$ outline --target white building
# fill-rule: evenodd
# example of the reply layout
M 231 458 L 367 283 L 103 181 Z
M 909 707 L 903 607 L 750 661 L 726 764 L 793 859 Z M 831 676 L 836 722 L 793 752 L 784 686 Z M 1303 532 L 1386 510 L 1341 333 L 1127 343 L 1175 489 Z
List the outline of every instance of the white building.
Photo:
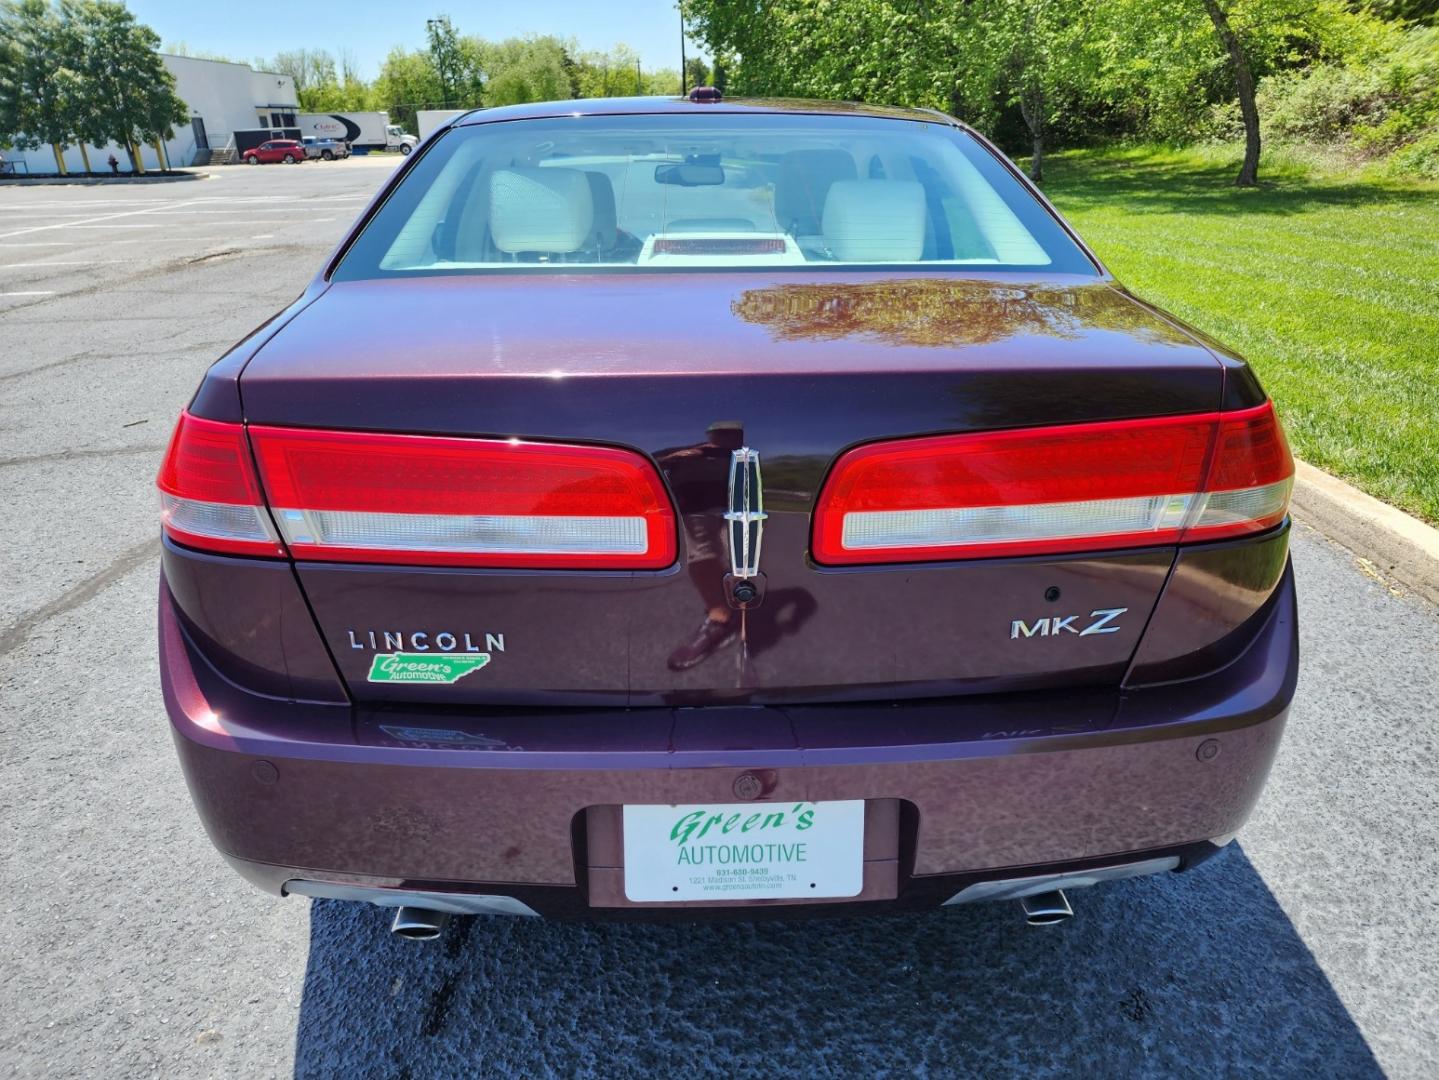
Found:
M 255 70 L 246 64 L 162 54 L 162 60 L 175 79 L 175 91 L 189 108 L 190 124 L 175 125 L 175 137 L 164 144 L 170 165 L 176 168 L 194 164 L 199 153 L 235 145 L 241 150 L 280 133 L 299 135 L 295 127 L 298 104 L 292 76 Z M 3 150 L 6 161 L 24 162 L 17 172 L 55 173 L 54 152 L 47 146 L 27 151 Z M 131 167 L 126 151 L 112 143 L 102 147 L 88 146 L 91 168 L 98 173 L 108 170 L 107 159 L 113 152 L 124 171 Z M 71 145 L 63 154 L 68 171 L 84 172 L 84 162 L 79 148 Z M 154 145 L 141 147 L 144 168 L 148 170 L 161 166 Z

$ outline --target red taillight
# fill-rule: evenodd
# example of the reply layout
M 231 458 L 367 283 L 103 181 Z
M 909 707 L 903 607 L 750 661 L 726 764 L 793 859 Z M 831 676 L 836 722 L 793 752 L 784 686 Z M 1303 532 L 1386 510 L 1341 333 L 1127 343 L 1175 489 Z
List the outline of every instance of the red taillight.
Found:
M 201 549 L 225 553 L 270 556 L 285 555 L 265 509 L 242 425 L 197 418 L 186 412 L 180 416 L 156 481 L 161 494 L 163 530 L 175 541 Z
M 1214 539 L 1268 529 L 1286 514 L 1294 466 L 1271 404 L 1243 411 L 899 440 L 859 447 L 841 456 L 821 494 L 815 518 L 812 553 L 821 564 L 887 563 L 1089 551 Z
M 506 567 L 574 567 L 607 569 L 655 569 L 671 565 L 676 555 L 675 520 L 667 493 L 651 463 L 636 453 L 610 448 L 477 439 L 327 431 L 251 426 L 250 433 L 268 500 L 285 541 L 296 558 L 329 561 Z

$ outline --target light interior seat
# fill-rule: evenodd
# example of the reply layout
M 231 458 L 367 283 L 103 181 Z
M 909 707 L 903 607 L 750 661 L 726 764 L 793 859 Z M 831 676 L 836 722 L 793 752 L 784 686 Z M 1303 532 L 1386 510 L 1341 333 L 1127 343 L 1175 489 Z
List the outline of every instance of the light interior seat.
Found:
M 824 205 L 822 231 L 825 245 L 832 256 L 841 262 L 907 262 L 920 260 L 924 249 L 926 218 L 924 186 L 915 181 L 881 180 L 835 181 L 830 188 Z
M 490 181 L 490 232 L 495 247 L 504 254 L 567 254 L 582 250 L 593 234 L 595 212 L 590 180 L 582 170 L 561 168 L 514 167 L 495 171 Z
M 821 214 L 831 187 L 837 182 L 855 180 L 858 175 L 853 157 L 847 151 L 836 149 L 807 149 L 787 152 L 782 156 L 774 192 L 774 213 L 780 228 L 797 237 L 819 235 Z

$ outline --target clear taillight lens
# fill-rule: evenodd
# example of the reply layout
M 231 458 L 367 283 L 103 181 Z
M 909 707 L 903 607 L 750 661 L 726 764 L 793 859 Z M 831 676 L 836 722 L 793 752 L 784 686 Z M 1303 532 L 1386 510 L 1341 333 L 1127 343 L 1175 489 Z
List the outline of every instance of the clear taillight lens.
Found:
M 215 552 L 276 557 L 285 555 L 264 506 L 242 424 L 206 420 L 182 412 L 157 478 L 161 501 L 162 529 L 174 540 L 185 545 Z
M 252 425 L 249 431 L 268 501 L 287 547 L 298 560 L 542 568 L 655 569 L 671 565 L 676 555 L 676 523 L 667 494 L 654 467 L 637 453 L 610 448 L 494 440 L 294 429 Z
M 1269 529 L 1286 514 L 1294 464 L 1270 403 L 1245 411 L 898 440 L 859 447 L 841 456 L 821 494 L 814 522 L 813 554 L 821 564 L 904 562 L 1088 551 L 1216 539 Z
M 1286 516 L 1295 471 L 1292 456 L 1271 402 L 1253 409 L 1221 415 L 1202 502 L 1189 522 L 1183 540 L 1192 542 L 1260 531 L 1276 526 Z

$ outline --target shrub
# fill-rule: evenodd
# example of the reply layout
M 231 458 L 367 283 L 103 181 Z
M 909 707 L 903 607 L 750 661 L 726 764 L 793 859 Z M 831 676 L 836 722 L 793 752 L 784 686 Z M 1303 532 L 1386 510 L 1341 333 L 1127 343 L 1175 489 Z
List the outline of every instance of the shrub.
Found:
M 1394 36 L 1392 47 L 1346 64 L 1328 63 L 1269 76 L 1261 82 L 1258 103 L 1266 137 L 1277 142 L 1339 143 L 1360 155 L 1372 157 L 1402 151 L 1392 164 L 1395 170 L 1424 176 L 1432 164 L 1434 138 L 1439 137 L 1439 27 L 1418 27 Z
M 1439 179 L 1439 129 L 1424 135 L 1395 152 L 1390 159 L 1387 166 L 1390 173 L 1399 176 L 1416 176 L 1432 179 Z
M 1356 125 L 1376 125 L 1387 116 L 1393 102 L 1385 92 L 1382 74 L 1374 70 L 1358 70 L 1335 64 L 1324 64 L 1307 69 L 1280 73 L 1262 80 L 1257 102 L 1266 136 L 1278 140 L 1330 142 L 1346 136 Z

